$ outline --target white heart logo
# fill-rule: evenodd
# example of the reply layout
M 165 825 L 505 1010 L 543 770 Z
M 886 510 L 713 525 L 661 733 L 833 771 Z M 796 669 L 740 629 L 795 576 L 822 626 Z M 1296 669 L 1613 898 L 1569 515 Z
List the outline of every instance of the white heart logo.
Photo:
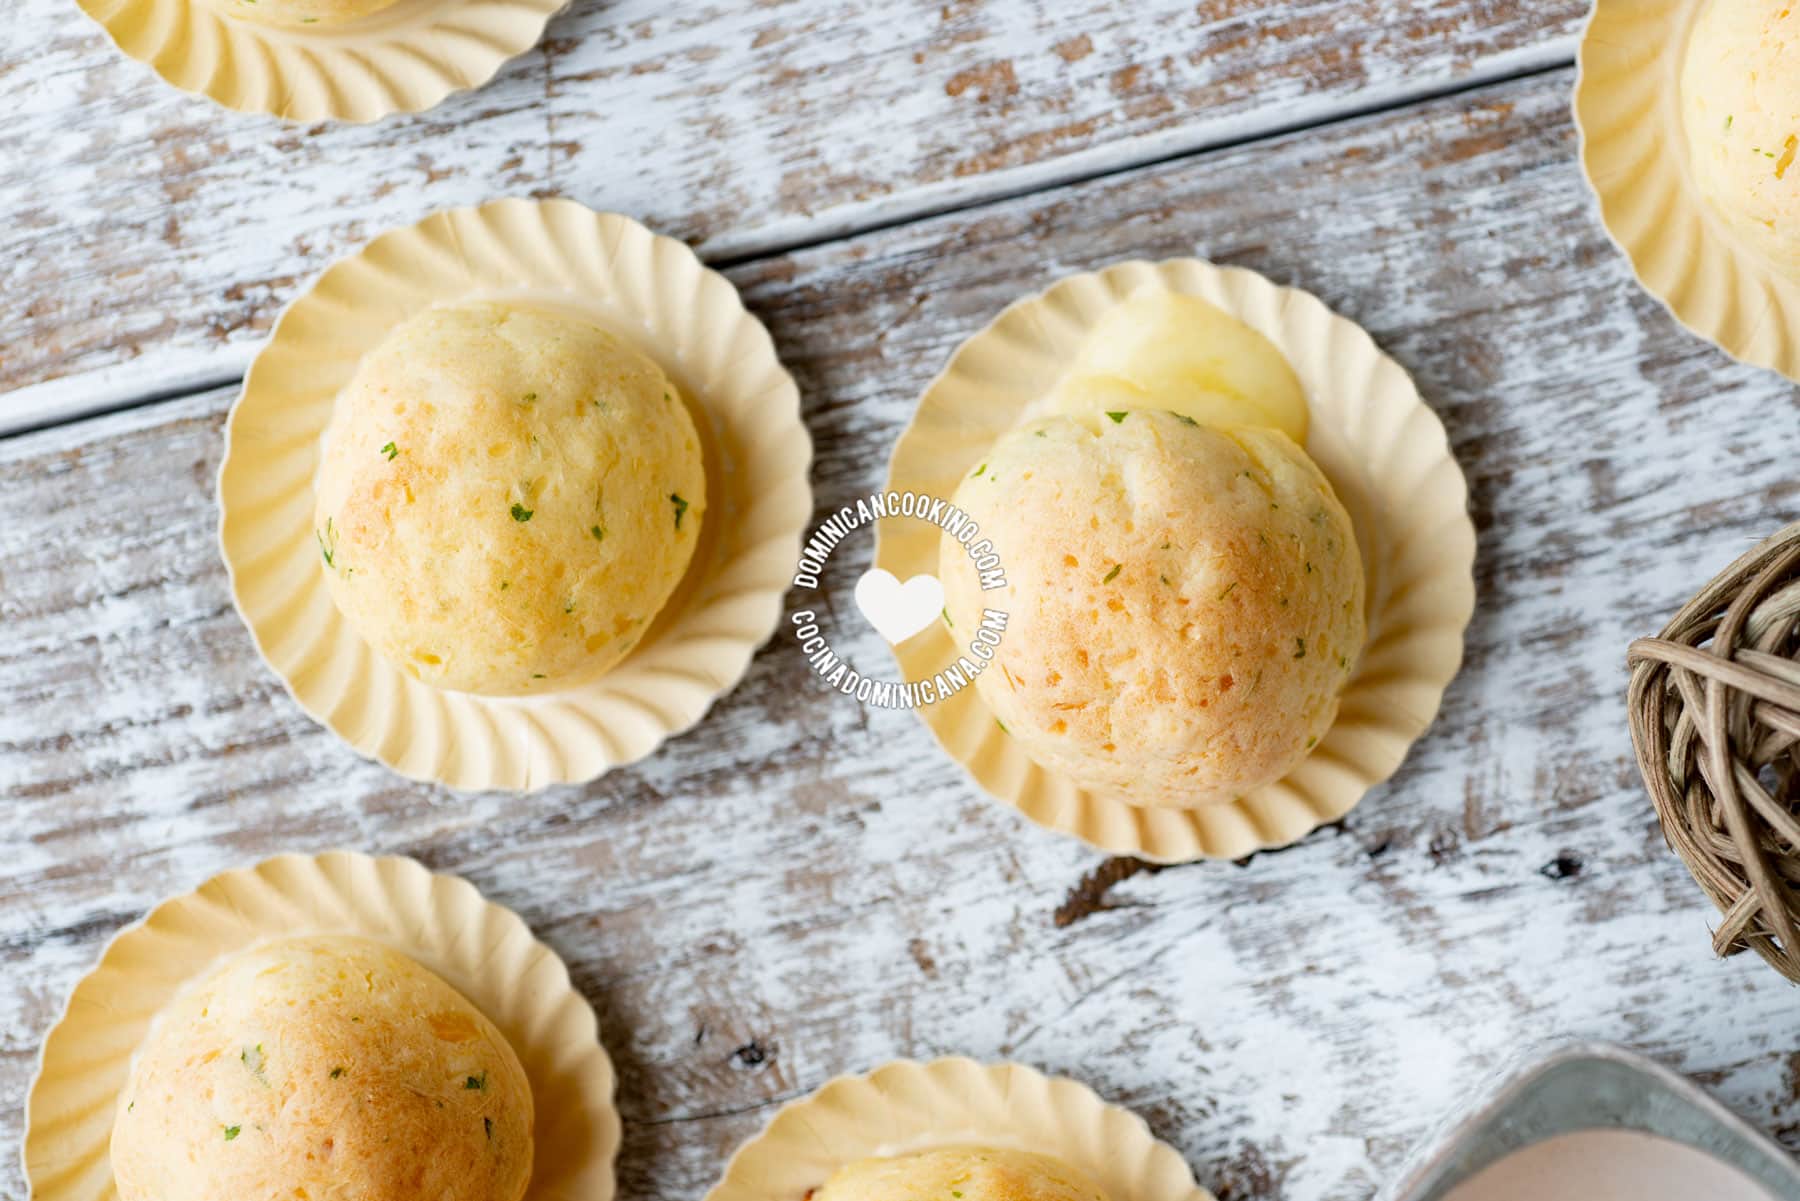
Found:
M 872 568 L 859 579 L 854 592 L 855 601 L 868 622 L 892 645 L 896 646 L 928 627 L 943 610 L 945 597 L 942 582 L 930 574 L 915 575 L 902 584 L 892 573 L 880 568 Z

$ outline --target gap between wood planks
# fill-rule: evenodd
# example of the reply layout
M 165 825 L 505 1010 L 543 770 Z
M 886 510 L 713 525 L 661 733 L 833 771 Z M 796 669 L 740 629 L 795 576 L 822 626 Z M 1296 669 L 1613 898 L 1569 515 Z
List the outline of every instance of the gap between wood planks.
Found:
M 874 212 L 866 220 L 829 227 L 808 236 L 774 240 L 729 254 L 706 258 L 707 266 L 723 271 L 1012 201 L 1017 199 L 1289 137 L 1306 131 L 1334 127 L 1519 81 L 1573 70 L 1575 62 L 1571 39 L 1556 39 L 1524 55 L 1523 66 L 1474 72 L 1454 84 L 1403 89 L 1387 97 L 1338 109 L 1318 119 L 1258 124 L 1237 135 L 1166 148 L 1148 142 L 1139 156 L 1094 164 L 1085 155 L 1012 174 L 1011 185 L 965 198 Z M 242 383 L 243 369 L 234 368 L 177 380 L 156 388 L 137 389 L 97 381 L 92 402 L 68 402 L 14 418 L 0 412 L 0 439 L 13 438 L 134 409 L 177 400 Z M 118 376 L 130 377 L 129 364 L 119 364 Z

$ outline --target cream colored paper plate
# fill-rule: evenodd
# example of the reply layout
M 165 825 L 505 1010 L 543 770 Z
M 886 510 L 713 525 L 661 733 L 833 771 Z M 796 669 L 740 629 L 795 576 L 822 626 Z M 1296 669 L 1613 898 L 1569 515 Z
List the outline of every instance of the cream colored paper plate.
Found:
M 478 208 L 447 211 L 377 238 L 360 252 L 332 266 L 286 311 L 252 367 L 226 427 L 227 448 L 219 479 L 222 547 L 235 602 L 263 655 L 304 709 L 356 748 L 410 777 L 467 789 L 530 789 L 589 778 L 647 755 L 668 736 L 688 727 L 741 678 L 755 650 L 774 630 L 812 504 L 807 477 L 811 448 L 795 388 L 763 326 L 745 310 L 730 282 L 702 265 L 689 248 L 622 216 L 596 213 L 569 201 L 501 200 Z M 591 684 L 540 697 L 492 698 L 435 689 L 412 678 L 375 652 L 342 618 L 327 592 L 312 528 L 313 481 L 334 399 L 364 355 L 396 324 L 433 304 L 475 297 L 567 306 L 628 337 L 657 360 L 692 403 L 706 458 L 709 512 L 689 573 L 637 650 Z
M 1156 1139 L 1140 1116 L 1103 1101 L 1089 1088 L 1070 1079 L 1048 1077 L 1018 1064 L 985 1065 L 965 1058 L 945 1058 L 928 1062 L 896 1061 L 865 1075 L 839 1077 L 809 1096 L 784 1106 L 759 1135 L 739 1149 L 705 1201 L 801 1201 L 840 1168 L 856 1160 L 952 1145 L 980 1145 L 1050 1154 L 1084 1171 L 1106 1190 L 1110 1201 L 1214 1201 L 1176 1151 Z
M 1467 512 L 1467 489 L 1439 418 L 1425 405 L 1411 379 L 1364 331 L 1306 292 L 1280 287 L 1252 272 L 1185 258 L 1161 263 L 1130 262 L 1070 278 L 1008 307 L 993 323 L 962 345 L 927 390 L 893 454 L 887 488 L 947 498 L 993 442 L 1058 381 L 1089 329 L 1114 305 L 1145 292 L 1164 290 L 1202 297 L 1254 327 L 1283 351 L 1307 390 L 1313 419 L 1307 449 L 1332 483 L 1354 522 L 1367 580 L 1368 642 L 1344 692 L 1336 723 L 1312 753 L 1281 780 L 1230 804 L 1192 810 L 1142 808 L 1092 793 L 1040 767 L 1002 730 L 974 687 L 919 711 L 939 742 L 987 791 L 1037 822 L 1109 852 L 1166 862 L 1235 857 L 1293 841 L 1348 812 L 1371 787 L 1390 776 L 1435 715 L 1462 658 L 1463 634 L 1473 612 L 1474 529 Z M 938 531 L 922 521 L 890 522 L 878 534 L 875 562 L 901 579 L 937 571 Z M 938 623 L 896 649 L 905 678 L 914 681 L 942 667 L 954 654 L 949 633 Z
M 1596 196 L 1607 232 L 1628 258 L 1641 285 L 1664 304 L 1678 321 L 1735 357 L 1800 380 L 1800 283 L 1781 274 L 1750 248 L 1703 201 L 1691 175 L 1687 139 L 1679 108 L 1679 75 L 1691 28 L 1699 10 L 1698 0 L 1598 0 L 1580 43 L 1574 105 L 1584 175 Z
M 224 958 L 265 940 L 311 934 L 352 934 L 380 942 L 415 958 L 475 1003 L 504 1032 L 528 1074 L 536 1102 L 535 1162 L 526 1201 L 611 1201 L 621 1128 L 614 1106 L 614 1074 L 589 1003 L 572 986 L 565 964 L 514 913 L 486 900 L 465 880 L 432 873 L 414 860 L 335 852 L 313 857 L 286 855 L 214 877 L 194 892 L 165 902 L 113 939 L 95 968 L 78 983 L 62 1017 L 46 1037 L 27 1102 L 23 1157 L 25 1174 L 33 1201 L 102 1201 L 115 1195 L 108 1151 L 117 1097 L 126 1085 L 133 1057 L 156 1015 L 185 987 Z
M 417 112 L 433 107 L 451 93 L 483 86 L 508 61 L 536 45 L 550 19 L 568 0 L 402 0 L 372 16 L 344 24 L 275 27 L 227 15 L 233 0 L 76 0 L 127 56 L 150 65 L 168 83 L 238 111 L 264 113 L 297 122 L 337 121 L 370 122 L 389 114 Z

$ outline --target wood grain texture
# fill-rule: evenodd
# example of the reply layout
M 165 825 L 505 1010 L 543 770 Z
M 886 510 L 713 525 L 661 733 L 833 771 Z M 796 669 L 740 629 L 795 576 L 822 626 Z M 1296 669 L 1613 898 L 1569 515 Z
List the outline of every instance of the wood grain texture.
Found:
M 1468 664 L 1403 770 L 1340 825 L 1253 860 L 1132 873 L 977 796 L 909 714 L 864 711 L 812 681 L 794 642 L 779 637 L 702 725 L 639 766 L 538 797 L 462 796 L 411 785 L 354 756 L 301 715 L 258 661 L 230 606 L 214 542 L 212 490 L 226 390 L 0 443 L 0 752 L 0 1016 L 0 1142 L 13 1143 L 38 1038 L 108 935 L 161 897 L 270 852 L 344 846 L 416 855 L 514 907 L 569 960 L 622 1073 L 622 1197 L 696 1199 L 780 1101 L 896 1056 L 962 1052 L 1074 1075 L 1144 1114 L 1224 1201 L 1365 1201 L 1458 1098 L 1523 1045 L 1560 1033 L 1619 1039 L 1698 1076 L 1736 1109 L 1800 1149 L 1800 1065 L 1793 990 L 1756 960 L 1711 958 L 1706 902 L 1664 845 L 1632 765 L 1623 707 L 1627 638 L 1654 629 L 1712 572 L 1800 508 L 1794 387 L 1692 340 L 1636 288 L 1596 222 L 1575 164 L 1564 71 L 1405 110 L 971 210 L 734 269 L 803 386 L 821 512 L 873 490 L 915 397 L 955 344 L 1019 293 L 1123 257 L 1202 253 L 1314 291 L 1365 326 L 1420 381 L 1469 476 L 1481 546 Z M 832 638 L 854 663 L 888 662 L 849 601 L 870 546 L 842 548 L 827 574 Z M 0 1196 L 24 1197 L 10 1165 Z
M 0 430 L 42 423 L 233 372 L 302 282 L 377 232 L 441 208 L 510 195 L 562 195 L 635 216 L 718 257 L 736 258 L 1155 158 L 1569 58 L 1583 0 L 884 0 L 574 0 L 542 44 L 487 87 L 424 114 L 363 127 L 296 127 L 226 112 L 165 86 L 143 66 L 123 59 L 68 0 L 17 0 L 8 8 L 10 50 L 0 62 L 0 214 L 0 330 Z

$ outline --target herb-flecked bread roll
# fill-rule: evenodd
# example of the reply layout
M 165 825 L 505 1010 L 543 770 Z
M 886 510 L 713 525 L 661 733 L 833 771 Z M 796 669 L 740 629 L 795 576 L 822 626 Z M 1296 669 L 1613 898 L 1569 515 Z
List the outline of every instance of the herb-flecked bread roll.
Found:
M 469 303 L 430 309 L 397 327 L 363 362 L 337 400 L 316 483 L 315 534 L 332 597 L 352 626 L 386 658 L 431 686 L 488 694 L 540 693 L 593 678 L 617 663 L 637 642 L 673 593 L 694 554 L 705 514 L 707 492 L 699 435 L 679 393 L 657 364 L 620 338 L 572 314 L 494 303 Z
M 1800 281 L 1800 7 L 1788 0 L 1707 0 L 1693 26 L 1680 75 L 1679 96 L 1694 181 L 1707 203 L 1776 269 Z
M 1095 422 L 1053 415 L 1006 434 L 958 488 L 953 501 L 979 522 L 1004 567 L 1006 586 L 985 593 L 965 551 L 946 534 L 939 558 L 953 629 L 975 630 L 984 606 L 1007 611 L 1008 621 L 994 661 L 976 680 L 979 692 L 1009 735 L 1038 763 L 1090 789 L 1137 805 L 1189 808 L 1230 801 L 1287 773 L 1327 732 L 1364 639 L 1364 582 L 1351 521 L 1322 473 L 1302 449 L 1276 429 L 1212 429 L 1176 413 L 1138 409 L 1101 414 Z
M 398 0 L 210 0 L 211 5 L 228 16 L 274 26 L 336 25 L 359 19 L 391 7 Z
M 1051 1156 L 1025 1152 L 975 1147 L 950 1147 L 894 1157 L 865 1159 L 841 1169 L 813 1194 L 812 1201 L 1065 1201 L 1109 1201 L 1101 1188 L 1077 1169 Z
M 239 953 L 179 997 L 158 1019 L 135 1061 L 115 1118 L 110 1157 L 120 1201 L 256 1201 L 299 1198 L 378 1201 L 520 1201 L 532 1172 L 534 1108 L 530 1086 L 514 1050 L 489 1020 L 446 982 L 402 954 L 357 938 L 326 935 L 268 944 Z

